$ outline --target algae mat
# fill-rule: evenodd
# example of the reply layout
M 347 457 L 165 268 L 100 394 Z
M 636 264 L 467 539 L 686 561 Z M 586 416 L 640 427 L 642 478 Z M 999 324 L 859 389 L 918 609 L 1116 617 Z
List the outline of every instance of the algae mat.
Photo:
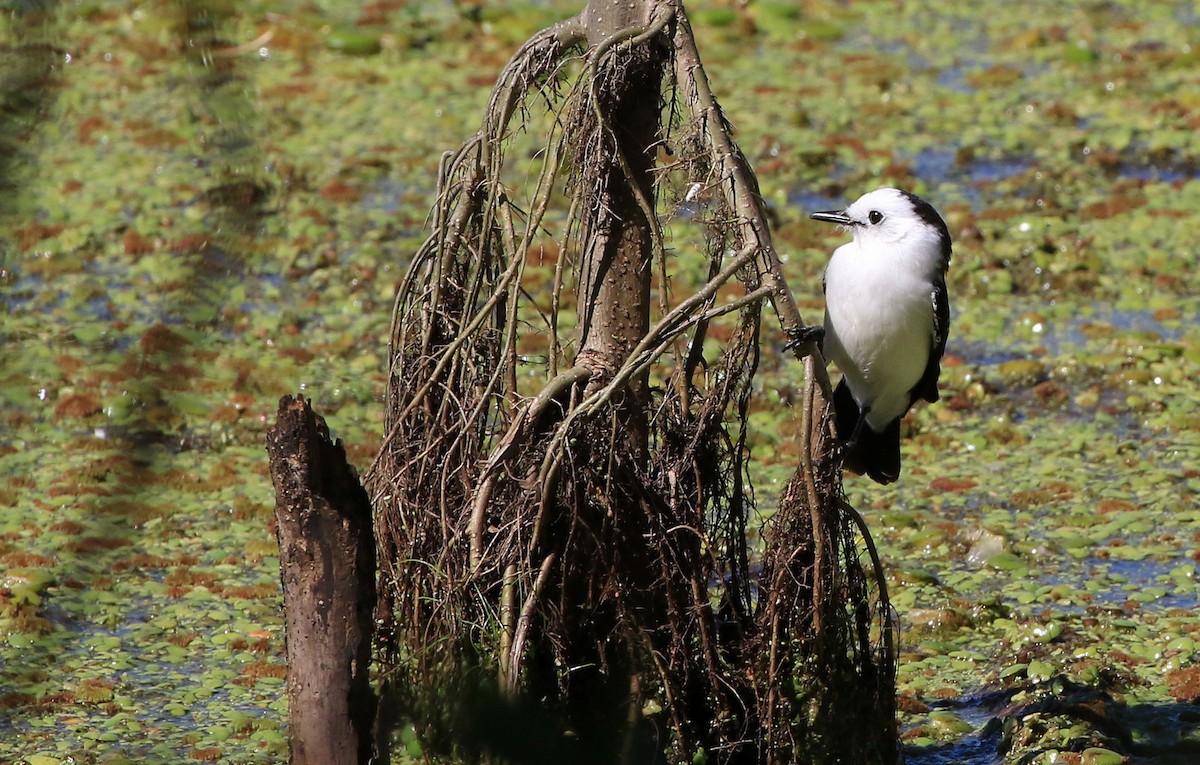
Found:
M 494 76 L 525 36 L 578 8 L 565 2 L 476 7 L 446 3 L 10 2 L 0 3 L 0 299 L 4 304 L 0 418 L 0 762 L 277 762 L 286 755 L 280 595 L 263 436 L 281 394 L 304 391 L 364 468 L 379 438 L 388 308 L 405 261 L 421 240 L 439 156 L 474 131 Z M 912 762 L 1187 762 L 1196 757 L 1198 515 L 1200 480 L 1200 273 L 1196 266 L 1200 108 L 1200 22 L 1191 3 L 812 3 L 695 4 L 690 9 L 712 80 L 777 218 L 777 240 L 805 313 L 820 315 L 819 274 L 839 235 L 807 220 L 808 211 L 840 206 L 879 184 L 907 186 L 941 209 L 956 242 L 950 276 L 954 314 L 941 402 L 910 417 L 903 480 L 886 490 L 853 478 L 847 488 L 879 539 L 902 628 L 900 679 L 904 732 Z M 769 334 L 753 421 L 758 497 L 767 507 L 792 463 L 798 366 L 782 357 L 782 338 Z M 682 257 L 697 237 L 683 218 L 670 225 Z

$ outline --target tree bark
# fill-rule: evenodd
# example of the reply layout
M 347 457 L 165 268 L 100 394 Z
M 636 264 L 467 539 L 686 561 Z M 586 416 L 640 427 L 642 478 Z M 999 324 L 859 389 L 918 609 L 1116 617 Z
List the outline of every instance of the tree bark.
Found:
M 561 645 L 568 664 L 579 668 L 569 675 L 566 698 L 571 727 L 584 749 L 597 753 L 597 760 L 619 763 L 638 762 L 638 752 L 662 750 L 666 738 L 640 715 L 645 697 L 641 674 L 653 675 L 652 657 L 669 654 L 668 603 L 652 532 L 655 523 L 645 487 L 651 465 L 649 368 L 633 374 L 611 401 L 611 410 L 588 425 L 594 449 L 575 467 L 588 477 L 566 493 L 574 504 L 571 523 L 559 529 L 554 544 L 564 546 L 562 576 L 557 597 L 569 614 Z M 658 248 L 653 173 L 661 130 L 662 96 L 667 36 L 631 44 L 651 26 L 656 9 L 661 12 L 662 0 L 591 0 L 581 15 L 590 61 L 590 115 L 581 134 L 585 146 L 576 162 L 576 202 L 583 209 L 578 293 L 579 341 L 575 364 L 590 371 L 586 394 L 609 386 L 650 330 L 652 262 Z
M 580 349 L 576 363 L 593 370 L 593 386 L 603 387 L 649 330 L 650 310 L 651 257 L 654 251 L 654 229 L 647 213 L 653 214 L 654 192 L 651 173 L 655 158 L 654 148 L 659 138 L 663 67 L 661 55 L 647 54 L 648 45 L 634 50 L 594 92 L 602 102 L 597 108 L 607 121 L 598 129 L 611 135 L 613 156 L 603 169 L 600 198 L 594 200 L 594 216 L 584 237 L 579 302 L 587 314 L 580 323 Z M 592 0 L 581 15 L 588 44 L 595 47 L 625 29 L 648 26 L 655 4 L 652 0 Z M 629 454 L 643 465 L 647 457 L 648 371 L 631 378 L 625 395 L 617 404 L 618 417 L 623 427 Z
M 267 434 L 270 469 L 276 493 L 276 516 L 285 611 L 291 758 L 293 765 L 366 765 L 374 754 L 373 727 L 376 703 L 369 679 L 375 596 L 375 549 L 370 501 L 339 442 L 332 441 L 325 422 L 304 399 L 286 396 L 281 400 L 276 424 Z

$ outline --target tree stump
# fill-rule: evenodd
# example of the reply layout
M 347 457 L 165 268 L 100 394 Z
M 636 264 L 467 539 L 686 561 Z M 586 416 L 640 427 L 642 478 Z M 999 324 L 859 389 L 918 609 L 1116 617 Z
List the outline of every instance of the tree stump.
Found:
M 294 765 L 363 765 L 374 755 L 373 729 L 376 703 L 369 679 L 375 596 L 375 548 L 370 501 L 340 443 L 332 440 L 325 422 L 302 397 L 285 396 L 280 403 L 276 425 L 267 432 L 267 447 L 276 495 L 276 514 L 285 614 L 291 761 Z

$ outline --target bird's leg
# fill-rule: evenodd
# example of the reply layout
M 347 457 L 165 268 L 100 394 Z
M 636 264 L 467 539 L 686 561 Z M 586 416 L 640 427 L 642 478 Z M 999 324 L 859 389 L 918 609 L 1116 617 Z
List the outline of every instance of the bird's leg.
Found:
M 788 332 L 789 340 L 785 347 L 785 351 L 790 351 L 809 343 L 816 343 L 819 351 L 823 351 L 823 342 L 825 334 L 825 330 L 823 326 L 819 325 L 808 325 Z
M 843 440 L 840 433 L 838 440 L 829 451 L 829 458 L 840 464 L 850 453 L 856 445 L 867 418 L 870 407 L 861 408 L 859 415 L 851 432 L 849 437 Z
M 861 409 L 859 416 L 851 433 L 849 438 L 843 442 L 842 447 L 847 451 L 853 448 L 856 444 L 871 408 L 868 406 Z

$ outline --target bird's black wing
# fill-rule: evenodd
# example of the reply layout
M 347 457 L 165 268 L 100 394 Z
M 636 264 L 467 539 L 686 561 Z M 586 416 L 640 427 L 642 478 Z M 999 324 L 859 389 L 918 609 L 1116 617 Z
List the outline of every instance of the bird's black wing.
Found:
M 934 315 L 934 321 L 930 352 L 926 369 L 911 393 L 910 405 L 920 398 L 932 403 L 939 399 L 937 385 L 940 372 L 940 364 L 946 345 L 949 329 L 949 302 L 945 279 L 952 253 L 951 239 L 945 222 L 931 205 L 911 193 L 903 192 L 913 206 L 915 213 L 927 224 L 935 229 L 938 233 L 941 246 L 939 270 L 933 282 L 931 298 Z
M 939 400 L 938 381 L 940 374 L 940 362 L 944 354 L 948 336 L 949 324 L 949 301 L 944 276 L 938 276 L 934 283 L 931 296 L 934 313 L 934 323 L 930 353 L 926 368 L 921 378 L 913 389 L 910 404 L 919 398 L 931 403 Z

